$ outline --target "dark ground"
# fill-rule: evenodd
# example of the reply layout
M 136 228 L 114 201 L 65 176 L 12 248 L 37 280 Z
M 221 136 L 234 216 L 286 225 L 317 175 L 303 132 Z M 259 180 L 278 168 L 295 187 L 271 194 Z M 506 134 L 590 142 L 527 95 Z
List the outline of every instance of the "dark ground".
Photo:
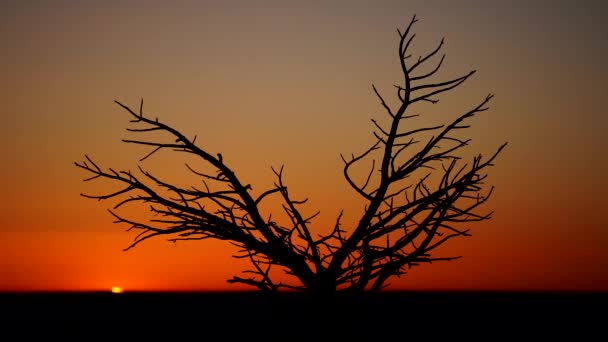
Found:
M 516 341 L 566 339 L 579 341 L 602 340 L 608 333 L 608 293 L 549 293 L 389 292 L 369 298 L 355 299 L 344 298 L 334 301 L 316 301 L 305 296 L 291 295 L 276 297 L 254 293 L 12 293 L 0 294 L 0 328 L 3 332 L 0 339 L 10 332 L 20 337 L 6 340 L 22 340 L 73 337 L 81 341 L 111 339 L 160 340 L 242 341 L 281 340 L 327 341 L 327 337 L 340 341 L 374 341 L 388 338 L 400 341 L 425 339 L 431 341 L 448 338 L 452 340 Z

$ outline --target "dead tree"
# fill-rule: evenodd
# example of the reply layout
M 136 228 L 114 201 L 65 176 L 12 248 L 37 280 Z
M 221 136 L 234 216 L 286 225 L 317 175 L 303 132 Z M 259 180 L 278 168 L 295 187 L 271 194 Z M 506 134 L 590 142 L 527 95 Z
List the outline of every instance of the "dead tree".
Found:
M 452 238 L 469 235 L 469 227 L 472 223 L 490 219 L 491 213 L 479 213 L 478 208 L 490 198 L 493 188 L 484 189 L 485 171 L 507 144 L 500 145 L 492 156 L 484 160 L 479 153 L 465 163 L 459 153 L 471 140 L 458 137 L 456 133 L 469 127 L 468 121 L 478 113 L 486 111 L 493 95 L 489 95 L 473 108 L 442 125 L 414 127 L 410 124 L 419 115 L 410 113 L 415 105 L 438 103 L 438 95 L 456 88 L 472 76 L 474 71 L 453 79 L 435 82 L 429 81 L 440 69 L 445 56 L 437 57 L 444 40 L 427 54 L 413 59 L 408 52 L 415 35 L 410 32 L 416 20 L 415 15 L 400 36 L 398 52 L 404 84 L 396 85 L 395 109 L 391 107 L 374 85 L 373 89 L 386 115 L 384 124 L 373 118 L 375 143 L 360 154 L 343 157 L 345 180 L 367 204 L 355 227 L 342 227 L 340 212 L 330 233 L 316 234 L 310 227 L 312 217 L 303 215 L 300 204 L 304 203 L 293 198 L 284 182 L 283 167 L 272 170 L 276 176 L 274 187 L 255 195 L 249 184 L 244 184 L 218 153 L 212 153 L 174 128 L 143 114 L 143 99 L 137 111 L 116 101 L 130 116 L 133 127 L 126 130 L 139 134 L 162 132 L 173 138 L 169 141 L 124 139 L 126 143 L 149 146 L 151 151 L 142 161 L 160 150 L 170 150 L 193 155 L 212 172 L 201 172 L 199 168 L 186 164 L 187 169 L 202 180 L 201 187 L 179 187 L 157 177 L 140 167 L 138 173 L 102 168 L 86 155 L 86 160 L 75 165 L 93 175 L 85 181 L 100 178 L 109 179 L 123 187 L 113 192 L 101 195 L 82 195 L 97 200 L 118 199 L 111 213 L 118 223 L 123 223 L 139 233 L 127 250 L 152 237 L 167 236 L 170 241 L 206 239 L 226 240 L 239 247 L 239 252 L 233 257 L 250 259 L 252 268 L 243 272 L 248 276 L 234 276 L 228 283 L 242 283 L 269 291 L 291 289 L 321 294 L 376 292 L 387 286 L 389 278 L 402 275 L 412 266 L 442 260 L 451 260 L 459 257 L 435 257 L 432 252 Z M 261 203 L 274 196 L 279 198 L 289 219 L 287 224 L 278 222 L 261 210 Z M 129 219 L 118 214 L 116 210 L 129 202 L 148 206 L 152 217 L 144 221 Z M 272 271 L 278 269 L 288 275 L 289 281 L 276 281 Z M 362 177 L 357 177 L 356 166 L 366 162 L 370 168 Z M 420 70 L 428 64 L 427 71 Z

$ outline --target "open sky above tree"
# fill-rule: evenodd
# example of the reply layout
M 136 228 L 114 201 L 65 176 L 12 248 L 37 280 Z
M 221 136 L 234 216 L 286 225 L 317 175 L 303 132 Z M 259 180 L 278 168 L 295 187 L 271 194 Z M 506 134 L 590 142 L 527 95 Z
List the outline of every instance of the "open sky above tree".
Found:
M 496 212 L 492 220 L 477 227 L 475 234 L 445 251 L 447 255 L 464 255 L 460 260 L 415 271 L 395 284 L 401 288 L 575 288 L 594 289 L 606 284 L 608 234 L 601 216 L 606 188 L 605 130 L 607 123 L 602 101 L 605 90 L 606 27 L 601 16 L 606 6 L 590 0 L 574 7 L 566 1 L 462 2 L 389 1 L 310 4 L 227 2 L 220 5 L 200 2 L 178 1 L 171 7 L 158 3 L 128 1 L 121 3 L 67 1 L 52 5 L 25 1 L 5 1 L 1 9 L 3 116 L 6 122 L 0 127 L 5 159 L 0 173 L 5 182 L 0 233 L 7 247 L 0 252 L 0 275 L 6 288 L 108 288 L 118 282 L 126 288 L 225 288 L 225 280 L 244 266 L 224 256 L 233 252 L 211 242 L 172 245 L 158 241 L 124 253 L 131 238 L 91 201 L 81 201 L 81 173 L 72 166 L 87 150 L 100 164 L 130 166 L 148 150 L 122 147 L 124 114 L 115 108 L 114 99 L 133 105 L 146 98 L 146 107 L 175 127 L 185 127 L 185 134 L 204 136 L 211 150 L 221 151 L 246 181 L 260 187 L 271 187 L 276 178 L 268 166 L 285 164 L 291 192 L 308 196 L 311 211 L 322 210 L 315 222 L 320 226 L 330 226 L 341 208 L 347 218 L 361 207 L 342 177 L 340 153 L 348 154 L 372 141 L 368 119 L 380 110 L 370 91 L 372 81 L 383 94 L 400 80 L 394 52 L 397 27 L 402 27 L 415 12 L 421 20 L 416 30 L 420 51 L 428 51 L 445 35 L 446 77 L 457 77 L 464 70 L 479 70 L 473 79 L 436 105 L 440 109 L 467 108 L 486 92 L 495 94 L 489 115 L 478 116 L 471 130 L 473 149 L 488 155 L 505 140 L 511 145 L 487 181 L 497 187 L 490 207 Z M 183 176 L 169 162 L 148 163 L 161 176 Z

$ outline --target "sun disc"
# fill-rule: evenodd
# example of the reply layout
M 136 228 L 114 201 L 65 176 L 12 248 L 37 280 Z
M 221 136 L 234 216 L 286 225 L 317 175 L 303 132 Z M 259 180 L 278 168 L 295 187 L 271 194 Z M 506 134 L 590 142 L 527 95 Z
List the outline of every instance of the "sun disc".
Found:
M 114 293 L 122 293 L 123 291 L 122 287 L 114 286 L 111 288 L 111 292 Z

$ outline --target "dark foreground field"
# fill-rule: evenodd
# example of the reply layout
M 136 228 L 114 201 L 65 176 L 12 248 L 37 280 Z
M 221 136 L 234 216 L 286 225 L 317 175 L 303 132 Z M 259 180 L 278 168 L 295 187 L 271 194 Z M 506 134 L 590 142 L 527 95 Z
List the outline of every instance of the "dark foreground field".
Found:
M 608 294 L 544 293 L 466 293 L 408 292 L 387 293 L 364 299 L 343 298 L 335 301 L 317 301 L 303 296 L 287 295 L 278 298 L 255 293 L 58 293 L 0 294 L 0 301 L 2 337 L 16 332 L 17 340 L 29 340 L 28 337 L 75 337 L 80 340 L 119 339 L 188 340 L 214 341 L 249 340 L 289 340 L 325 341 L 327 336 L 338 341 L 373 341 L 388 338 L 400 341 L 425 339 L 431 341 L 445 338 L 519 341 L 572 338 L 578 341 L 595 339 L 608 334 Z

